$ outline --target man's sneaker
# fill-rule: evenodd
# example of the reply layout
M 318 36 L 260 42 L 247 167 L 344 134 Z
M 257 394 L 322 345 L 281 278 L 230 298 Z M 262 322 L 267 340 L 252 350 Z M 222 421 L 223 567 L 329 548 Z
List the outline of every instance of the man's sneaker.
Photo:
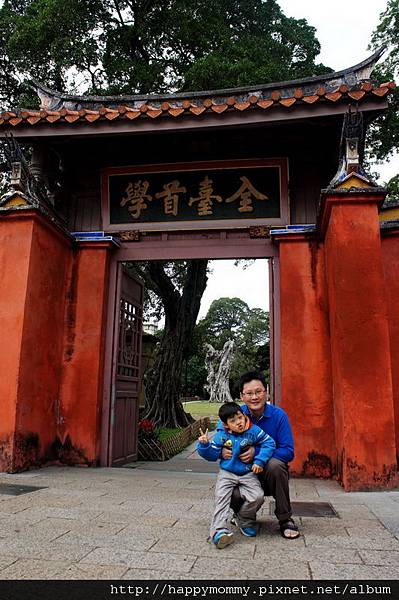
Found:
M 231 532 L 225 531 L 220 531 L 215 533 L 212 539 L 213 544 L 219 549 L 223 549 L 224 548 L 233 542 L 234 536 L 235 535 Z
M 244 536 L 251 537 L 256 537 L 257 535 L 257 529 L 254 527 L 240 527 L 240 531 Z

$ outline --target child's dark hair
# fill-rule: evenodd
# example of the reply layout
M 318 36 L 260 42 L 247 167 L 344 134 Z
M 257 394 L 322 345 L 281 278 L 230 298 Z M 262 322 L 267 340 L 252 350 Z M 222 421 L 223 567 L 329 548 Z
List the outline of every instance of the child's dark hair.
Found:
M 220 408 L 218 413 L 219 417 L 224 424 L 226 424 L 229 418 L 234 416 L 239 413 L 243 413 L 241 406 L 234 402 L 228 402 L 223 404 Z

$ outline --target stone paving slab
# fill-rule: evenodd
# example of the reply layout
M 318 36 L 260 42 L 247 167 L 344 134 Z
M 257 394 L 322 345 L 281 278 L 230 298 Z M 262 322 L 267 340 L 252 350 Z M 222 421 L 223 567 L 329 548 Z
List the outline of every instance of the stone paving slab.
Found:
M 56 540 L 69 532 L 69 528 L 65 527 L 56 529 L 40 528 L 29 526 L 20 527 L 17 525 L 7 530 L 1 532 L 2 544 L 8 545 L 10 547 L 16 543 L 23 544 L 28 544 L 32 543 L 37 544 L 47 544 L 56 541 Z
M 333 503 L 333 505 L 338 514 L 340 518 L 352 517 L 355 511 L 358 518 L 365 519 L 369 519 L 373 521 L 375 520 L 375 514 L 366 506 L 360 504 L 356 505 L 355 504 L 348 506 L 343 505 L 339 506 L 339 505 Z
M 193 569 L 194 572 L 201 572 L 227 579 L 241 572 L 243 576 L 252 579 L 260 578 L 261 579 L 272 579 L 287 578 L 289 573 L 289 577 L 293 579 L 310 579 L 308 564 L 304 562 L 289 564 L 285 561 L 275 560 L 270 556 L 265 557 L 265 559 L 260 561 L 245 561 L 227 558 L 219 552 L 219 554 L 213 558 L 203 557 L 199 557 Z
M 42 507 L 68 509 L 77 507 L 81 507 L 84 502 L 84 498 L 75 499 L 68 497 L 67 498 L 65 493 L 64 496 L 60 496 L 58 491 L 57 495 L 53 495 L 49 494 L 43 495 L 32 493 L 27 496 L 22 497 L 19 508 L 23 510 L 34 507 Z M 4 509 L 4 504 L 6 504 L 8 507 L 12 507 L 12 503 L 9 501 L 0 506 Z M 90 503 L 97 501 L 95 500 L 89 500 Z
M 145 513 L 139 517 L 138 517 L 136 513 L 128 510 L 123 511 L 119 510 L 109 511 L 100 513 L 96 519 L 96 521 L 112 523 L 125 523 L 126 525 L 133 524 L 137 525 L 138 529 L 141 526 L 149 526 L 170 527 L 174 525 L 179 518 L 175 516 L 164 516 L 156 514 L 151 514 Z
M 368 530 L 387 531 L 380 520 L 361 519 L 361 518 L 354 520 L 353 515 L 352 518 L 324 519 L 317 519 L 309 517 L 301 517 L 299 520 L 309 533 L 310 532 L 320 531 L 326 529 L 333 531 L 337 531 L 345 528 L 347 532 L 351 529 L 361 532 L 363 527 Z
M 53 561 L 78 562 L 94 549 L 94 545 L 91 545 L 86 542 L 81 544 L 61 543 L 57 541 L 44 544 L 43 543 L 23 540 L 7 540 L 6 549 L 10 554 L 29 559 L 39 559 Z M 0 575 L 3 573 L 0 570 Z
M 168 537 L 170 536 L 170 526 L 163 526 L 155 524 L 153 525 L 142 524 L 138 522 L 133 523 L 131 521 L 128 525 L 124 525 L 123 529 L 117 534 L 118 539 L 122 540 L 125 539 L 132 539 L 136 538 L 142 539 L 155 538 L 158 540 L 162 538 L 163 536 Z M 175 531 L 173 535 L 176 535 Z
M 209 486 L 205 487 L 205 486 L 194 488 L 192 486 L 188 486 L 179 489 L 179 495 L 181 493 L 188 505 L 191 500 L 191 505 L 199 503 L 204 503 L 209 502 L 212 506 L 213 502 L 210 498 L 211 494 L 211 487 Z M 176 490 L 170 489 L 162 489 L 162 499 L 153 499 L 154 503 L 156 500 L 166 503 L 176 503 Z M 127 500 L 131 500 L 131 498 Z
M 150 553 L 163 552 L 172 554 L 193 555 L 205 557 L 214 557 L 221 554 L 217 549 L 204 538 L 200 541 L 194 540 L 190 537 L 176 540 L 172 535 L 170 539 L 163 538 L 150 548 Z M 245 560 L 253 560 L 256 547 L 254 543 L 250 544 L 242 544 L 238 534 L 234 543 L 224 549 L 223 554 L 226 558 L 235 558 Z
M 0 513 L 0 532 L 4 524 L 14 524 L 19 526 L 24 523 L 33 525 L 43 520 L 43 517 L 40 515 L 30 513 L 29 510 L 27 510 L 17 513 Z
M 98 536 L 115 535 L 128 526 L 124 524 L 110 523 L 93 520 L 87 523 L 83 523 L 76 519 L 47 518 L 31 526 L 34 529 L 38 529 L 46 531 L 71 532 L 79 536 L 86 536 L 94 535 Z
M 84 506 L 68 508 L 69 507 L 62 508 L 34 506 L 31 508 L 26 508 L 24 512 L 23 517 L 29 516 L 33 519 L 42 520 L 46 518 L 59 518 L 72 520 L 77 519 L 83 522 L 90 521 L 100 516 L 102 512 L 100 509 L 94 510 L 86 510 Z
M 80 535 L 76 532 L 70 532 L 62 537 L 63 543 L 70 544 L 87 544 L 93 549 L 99 547 L 109 549 L 110 551 L 129 550 L 142 552 L 147 551 L 155 545 L 158 541 L 158 537 L 154 536 L 144 536 L 136 535 L 133 537 L 128 537 L 122 538 L 118 536 L 110 536 Z
M 346 494 L 336 482 L 310 479 L 294 479 L 290 481 L 292 500 L 302 502 L 330 502 L 339 514 L 339 518 L 297 517 L 302 536 L 297 540 L 284 540 L 280 535 L 275 517 L 269 514 L 269 498 L 259 516 L 260 532 L 256 539 L 243 538 L 234 527 L 235 543 L 221 551 L 206 541 L 213 507 L 213 488 L 216 478 L 214 473 L 166 471 L 164 463 L 150 469 L 86 469 L 51 467 L 16 475 L 0 475 L 0 481 L 46 486 L 49 488 L 17 497 L 0 497 L 0 579 L 38 578 L 59 579 L 224 579 L 327 579 L 389 579 L 399 571 L 399 492 L 364 493 Z M 202 461 L 196 461 L 199 470 Z
M 73 564 L 66 568 L 64 566 L 57 574 L 57 578 L 68 580 L 117 580 L 122 578 L 127 571 L 126 566 L 104 566 L 85 564 L 81 562 L 78 564 Z
M 379 565 L 386 566 L 391 565 L 395 566 L 395 569 L 398 570 L 399 564 L 399 548 L 398 551 L 386 550 L 358 550 L 359 554 L 365 564 L 374 565 Z
M 144 568 L 153 569 L 157 568 L 164 571 L 172 569 L 178 572 L 188 574 L 196 561 L 196 556 L 192 555 L 190 556 L 173 554 L 141 552 L 132 551 L 125 548 L 109 549 L 111 548 L 96 548 L 83 559 L 82 563 L 105 565 L 124 565 L 134 568 Z
M 24 511 L 32 506 L 32 499 L 22 496 L 13 497 L 11 496 L 7 496 L 7 499 L 0 503 L 0 516 L 4 513 L 9 514 L 16 514 Z
M 383 526 L 386 527 L 399 541 L 399 519 L 397 515 L 390 517 L 380 517 L 380 520 Z M 398 511 L 399 513 L 399 508 Z
M 393 578 L 395 574 L 393 572 L 392 567 L 375 567 L 368 565 L 338 565 L 321 561 L 311 561 L 309 565 L 312 576 L 313 579 L 350 580 L 354 581 L 357 580 L 367 579 L 389 580 Z
M 262 547 L 257 542 L 256 546 L 255 559 L 259 560 L 261 558 L 267 559 L 268 556 L 274 560 L 279 560 L 283 563 L 289 564 L 305 562 L 306 563 L 313 560 L 320 560 L 330 562 L 338 565 L 345 564 L 363 564 L 364 562 L 360 553 L 357 549 L 318 547 L 290 547 L 278 548 L 272 547 L 270 543 Z
M 370 534 L 370 537 L 349 537 L 329 535 L 330 536 L 315 536 L 304 534 L 305 536 L 307 546 L 311 545 L 315 547 L 329 545 L 331 545 L 337 548 L 368 549 L 380 550 L 387 549 L 398 550 L 399 548 L 397 540 L 391 537 L 376 537 Z
M 166 469 L 171 473 L 175 471 L 182 472 L 182 471 L 190 473 L 192 472 L 209 473 L 218 473 L 218 465 L 212 462 L 194 461 L 191 459 L 176 459 L 168 461 Z M 156 470 L 159 468 L 156 463 L 135 463 L 137 464 L 133 467 L 138 470 L 144 469 L 149 470 Z
M 221 578 L 221 575 L 208 574 L 198 571 L 194 567 L 188 575 L 183 573 L 178 573 L 174 571 L 162 571 L 142 569 L 128 569 L 121 579 L 124 580 L 165 580 L 165 579 L 173 581 L 186 580 L 217 580 Z M 234 581 L 234 580 L 247 581 L 247 577 L 240 575 L 233 576 L 229 576 L 229 580 Z
M 181 515 L 182 512 L 186 512 L 195 507 L 195 501 L 191 500 L 171 501 L 166 501 L 163 496 L 160 498 L 154 499 L 152 491 L 152 497 L 144 495 L 141 501 L 126 501 L 119 505 L 121 510 L 128 510 L 136 513 L 142 509 L 136 508 L 136 504 L 146 507 L 144 514 L 158 514 L 162 515 L 169 514 L 176 514 Z
M 128 511 L 129 513 L 133 512 L 138 515 L 146 513 L 151 505 L 148 504 L 148 496 L 146 493 L 142 499 L 128 500 L 119 498 L 104 496 L 97 498 L 90 502 L 90 509 L 99 511 L 99 512 L 112 510 L 115 508 L 121 511 Z
M 34 559 L 20 559 L 1 571 L 0 573 L 2 579 L 12 580 L 31 579 L 33 580 L 38 579 L 49 579 L 56 578 L 63 568 L 65 570 L 65 561 L 57 561 Z
M 188 516 L 184 515 L 183 517 L 176 519 L 176 520 L 173 526 L 174 529 L 182 529 L 186 535 L 190 532 L 194 530 L 203 530 L 203 535 L 207 537 L 209 533 L 210 520 L 206 518 L 195 515 Z
M 209 532 L 209 523 L 202 523 L 197 526 L 191 527 L 188 531 L 187 527 L 178 527 L 178 522 L 173 528 L 168 530 L 160 535 L 159 538 L 160 541 L 174 539 L 176 540 L 176 546 L 186 539 L 190 539 L 198 543 L 202 543 L 208 540 Z M 189 530 L 189 534 L 187 533 Z
M 0 554 L 0 569 L 4 569 L 18 560 L 18 557 L 16 556 L 1 556 Z

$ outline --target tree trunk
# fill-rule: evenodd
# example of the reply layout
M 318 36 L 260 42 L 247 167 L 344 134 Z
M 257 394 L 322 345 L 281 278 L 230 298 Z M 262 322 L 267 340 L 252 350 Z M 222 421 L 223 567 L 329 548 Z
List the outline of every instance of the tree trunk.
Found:
M 187 426 L 192 420 L 190 416 L 186 414 L 180 401 L 182 371 L 185 357 L 190 344 L 199 310 L 202 296 L 205 290 L 207 281 L 207 260 L 193 260 L 188 262 L 187 274 L 181 296 L 173 289 L 173 297 L 163 281 L 163 273 L 155 273 L 155 265 L 150 275 L 156 282 L 160 290 L 164 292 L 163 296 L 165 311 L 165 328 L 153 367 L 146 378 L 146 406 L 144 418 L 151 419 L 159 426 L 173 427 L 180 426 Z
M 206 356 L 206 363 L 208 374 L 206 389 L 210 395 L 209 402 L 216 402 L 220 403 L 231 402 L 234 400 L 231 396 L 229 384 L 229 377 L 232 361 L 234 357 L 233 351 L 234 349 L 234 340 L 228 340 L 224 345 L 222 350 L 218 351 L 213 348 L 210 344 L 206 344 L 207 351 Z

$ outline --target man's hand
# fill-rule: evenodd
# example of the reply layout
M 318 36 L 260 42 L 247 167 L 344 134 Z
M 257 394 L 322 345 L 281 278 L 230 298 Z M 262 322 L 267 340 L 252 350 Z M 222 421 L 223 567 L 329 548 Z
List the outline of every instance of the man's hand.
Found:
M 248 463 L 252 462 L 255 455 L 255 448 L 251 445 L 249 448 L 239 455 L 239 459 L 244 463 Z
M 252 467 L 252 472 L 254 472 L 256 474 L 261 473 L 263 471 L 263 467 L 259 466 L 261 465 L 253 464 Z
M 198 441 L 204 444 L 208 444 L 209 443 L 208 430 L 207 428 L 205 432 L 204 433 L 200 427 L 200 436 L 198 437 Z
M 225 447 L 223 447 L 221 453 L 223 459 L 227 460 L 231 459 L 232 455 L 232 450 L 229 449 Z

